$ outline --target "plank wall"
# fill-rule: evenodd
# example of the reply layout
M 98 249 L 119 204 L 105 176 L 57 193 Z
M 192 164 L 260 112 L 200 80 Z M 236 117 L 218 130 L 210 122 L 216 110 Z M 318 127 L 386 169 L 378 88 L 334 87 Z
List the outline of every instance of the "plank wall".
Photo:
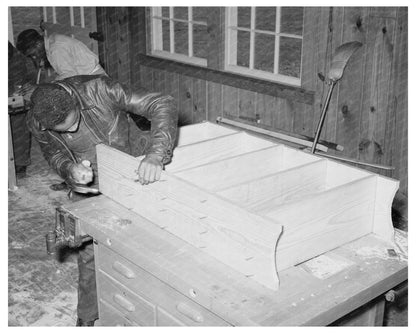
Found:
M 232 117 L 248 123 L 266 128 L 313 136 L 328 87 L 318 78 L 318 73 L 326 74 L 335 48 L 346 42 L 356 40 L 364 44 L 351 58 L 343 77 L 334 89 L 321 138 L 344 146 L 344 151 L 331 153 L 375 163 L 393 165 L 396 170 L 379 172 L 400 180 L 400 191 L 407 196 L 408 161 L 407 126 L 407 74 L 408 12 L 406 7 L 306 7 L 304 19 L 304 45 L 302 61 L 302 87 L 296 88 L 235 75 L 221 76 L 224 59 L 221 41 L 224 35 L 223 21 L 224 7 L 213 7 L 208 26 L 209 44 L 208 70 L 171 62 L 164 62 L 145 55 L 150 43 L 145 33 L 151 28 L 146 23 L 146 9 L 142 7 L 97 7 L 97 30 L 104 34 L 104 42 L 99 43 L 100 59 L 110 76 L 134 87 L 142 86 L 172 95 L 177 100 L 182 125 L 207 120 L 215 121 L 217 116 Z M 25 28 L 37 28 L 42 16 L 42 7 L 12 7 L 13 27 L 15 35 Z

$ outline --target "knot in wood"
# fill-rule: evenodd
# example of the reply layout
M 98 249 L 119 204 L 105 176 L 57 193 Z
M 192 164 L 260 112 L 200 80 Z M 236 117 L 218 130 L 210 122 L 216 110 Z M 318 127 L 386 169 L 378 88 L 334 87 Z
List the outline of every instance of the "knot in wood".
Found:
M 356 21 L 356 26 L 358 29 L 359 31 L 362 26 L 362 18 L 360 17 L 358 17 Z

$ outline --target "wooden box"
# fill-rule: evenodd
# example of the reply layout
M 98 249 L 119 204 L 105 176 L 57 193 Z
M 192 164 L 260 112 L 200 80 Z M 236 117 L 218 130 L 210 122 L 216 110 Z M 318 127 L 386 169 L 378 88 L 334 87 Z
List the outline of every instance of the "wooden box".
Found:
M 210 123 L 202 123 L 181 127 L 172 161 L 166 168 L 159 182 L 144 186 L 137 182 L 136 171 L 142 157 L 135 158 L 104 145 L 97 146 L 98 171 L 101 192 L 136 213 L 148 219 L 157 225 L 205 252 L 249 278 L 273 290 L 278 290 L 278 272 L 371 233 L 375 234 L 388 241 L 393 241 L 394 232 L 391 220 L 391 204 L 398 185 L 397 181 L 266 140 L 246 133 Z

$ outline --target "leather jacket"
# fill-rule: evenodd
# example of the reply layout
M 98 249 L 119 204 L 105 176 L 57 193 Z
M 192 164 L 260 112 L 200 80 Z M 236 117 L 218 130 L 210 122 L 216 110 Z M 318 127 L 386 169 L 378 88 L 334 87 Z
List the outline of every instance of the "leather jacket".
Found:
M 170 162 L 177 131 L 178 113 L 174 99 L 170 96 L 157 93 L 149 92 L 141 88 L 134 92 L 120 83 L 105 76 L 80 75 L 54 82 L 63 88 L 77 100 L 82 119 L 96 140 L 116 148 L 125 152 L 129 152 L 128 125 L 127 112 L 143 116 L 151 121 L 150 142 L 146 151 L 146 155 L 153 154 L 161 157 L 163 165 Z M 28 127 L 38 142 L 45 157 L 51 167 L 67 182 L 71 182 L 70 169 L 73 164 L 81 162 L 79 158 L 71 151 L 60 133 L 52 130 L 42 130 L 41 126 L 30 111 L 27 118 Z

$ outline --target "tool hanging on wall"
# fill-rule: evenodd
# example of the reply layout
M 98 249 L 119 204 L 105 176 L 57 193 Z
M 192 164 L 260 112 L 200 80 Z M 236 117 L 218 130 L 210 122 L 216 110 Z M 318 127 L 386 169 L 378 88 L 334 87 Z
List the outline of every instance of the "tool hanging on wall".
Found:
M 316 152 L 317 145 L 323 126 L 328 108 L 329 103 L 335 84 L 342 78 L 346 65 L 351 57 L 363 44 L 357 41 L 354 41 L 343 44 L 336 48 L 326 80 L 329 82 L 329 89 L 327 93 L 315 134 L 311 150 L 310 152 L 321 156 L 356 164 L 380 169 L 387 170 L 394 170 L 394 167 L 390 166 L 374 164 L 353 159 L 329 155 L 320 152 Z M 321 79 L 322 74 L 320 76 Z
M 350 58 L 358 48 L 359 48 L 363 45 L 359 42 L 356 41 L 343 44 L 336 49 L 327 77 L 329 84 L 329 88 L 321 113 L 320 117 L 315 134 L 314 139 L 311 150 L 311 153 L 314 154 L 322 129 L 326 115 L 330 99 L 335 85 L 342 77 L 346 66 Z

